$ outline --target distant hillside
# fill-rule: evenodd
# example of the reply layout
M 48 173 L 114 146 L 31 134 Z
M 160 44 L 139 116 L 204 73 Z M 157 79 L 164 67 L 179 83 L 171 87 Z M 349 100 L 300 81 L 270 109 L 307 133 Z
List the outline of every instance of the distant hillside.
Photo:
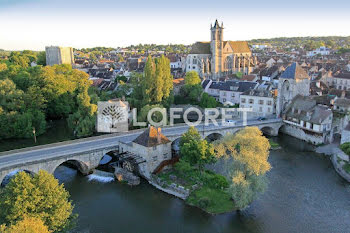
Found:
M 346 48 L 344 49 L 350 48 L 350 36 L 346 37 L 334 36 L 329 36 L 325 37 L 285 37 L 266 39 L 254 39 L 248 42 L 252 45 L 255 44 L 269 44 L 275 47 L 287 49 L 297 49 L 301 48 L 307 50 L 312 50 L 321 46 L 326 46 L 329 48 L 335 49 Z

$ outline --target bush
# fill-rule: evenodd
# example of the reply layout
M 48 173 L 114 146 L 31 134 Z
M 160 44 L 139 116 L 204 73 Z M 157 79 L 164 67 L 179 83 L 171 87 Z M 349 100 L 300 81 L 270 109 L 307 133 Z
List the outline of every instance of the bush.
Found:
M 350 142 L 345 142 L 347 143 L 342 143 L 344 144 L 340 145 L 340 149 L 345 153 L 348 155 L 350 155 Z
M 227 180 L 224 176 L 207 171 L 206 172 L 203 176 L 203 182 L 209 187 L 215 189 L 223 189 L 228 188 L 229 184 Z
M 198 200 L 198 205 L 199 207 L 204 209 L 205 208 L 209 206 L 210 205 L 210 201 L 208 197 L 203 197 Z

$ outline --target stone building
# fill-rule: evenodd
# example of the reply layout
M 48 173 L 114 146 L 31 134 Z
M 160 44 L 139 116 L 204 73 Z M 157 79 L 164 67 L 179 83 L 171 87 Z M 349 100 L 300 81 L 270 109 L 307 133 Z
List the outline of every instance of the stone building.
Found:
M 130 143 L 119 142 L 119 150 L 121 153 L 125 152 L 129 152 L 141 157 L 146 161 L 138 165 L 138 169 L 140 174 L 146 178 L 150 178 L 152 174 L 159 165 L 164 161 L 170 160 L 172 158 L 171 147 L 171 141 L 165 136 L 161 132 L 161 128 L 156 128 L 152 126 L 147 129 L 134 140 Z
M 330 143 L 333 139 L 332 129 L 333 113 L 331 109 L 327 106 L 323 105 L 318 105 L 316 101 L 312 98 L 307 96 L 297 95 L 293 99 L 284 112 L 282 116 L 284 125 L 281 129 L 282 132 L 302 140 L 315 144 Z
M 124 132 L 128 131 L 128 122 L 129 106 L 127 101 L 123 101 L 118 99 L 106 101 L 98 101 L 97 124 L 97 132 L 112 133 L 120 132 Z
M 220 25 L 216 19 L 214 26 L 211 26 L 211 42 L 196 42 L 192 47 L 186 59 L 186 71 L 197 71 L 202 78 L 206 78 L 217 79 L 222 76 L 239 72 L 245 74 L 249 74 L 257 64 L 257 58 L 252 56 L 252 53 L 246 41 L 223 41 L 223 34 L 224 30 L 223 23 Z
M 306 96 L 310 96 L 310 78 L 306 71 L 297 63 L 294 63 L 289 66 L 286 69 L 279 78 L 278 85 L 278 93 L 276 109 L 276 113 L 279 118 L 295 96 L 299 95 Z
M 249 90 L 245 92 L 240 95 L 240 108 L 250 108 L 252 109 L 252 113 L 248 113 L 248 115 L 251 114 L 255 116 L 265 116 L 263 117 L 271 116 L 275 114 L 276 99 L 274 93 L 270 90 L 266 90 L 257 89 L 253 90 Z
M 46 55 L 46 64 L 50 66 L 57 64 L 59 65 L 62 64 L 68 64 L 73 65 L 74 63 L 74 59 L 73 48 L 71 47 L 48 46 L 47 46 L 45 47 Z

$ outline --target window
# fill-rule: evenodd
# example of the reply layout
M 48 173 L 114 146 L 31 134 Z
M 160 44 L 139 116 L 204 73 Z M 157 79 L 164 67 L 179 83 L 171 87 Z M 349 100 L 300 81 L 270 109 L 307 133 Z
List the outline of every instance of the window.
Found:
M 272 105 L 272 101 L 270 99 L 267 103 L 267 105 Z
M 226 92 L 223 92 L 223 96 L 226 96 Z
M 223 102 L 226 102 L 226 98 L 225 99 L 224 97 Z
M 166 159 L 168 159 L 168 154 L 166 152 L 164 155 L 163 153 L 163 158 Z
M 262 107 L 259 107 L 259 112 L 262 112 Z
M 269 108 L 267 109 L 269 113 L 271 112 L 271 108 Z
M 253 99 L 249 99 L 249 104 L 254 104 L 254 100 Z
M 152 158 L 155 163 L 158 159 L 158 157 L 157 156 L 153 156 L 153 158 Z
M 195 66 L 193 66 L 193 69 L 195 69 Z
M 242 98 L 241 101 L 241 103 L 246 103 L 246 99 L 244 98 Z
M 262 105 L 264 104 L 264 100 L 259 100 L 259 104 Z

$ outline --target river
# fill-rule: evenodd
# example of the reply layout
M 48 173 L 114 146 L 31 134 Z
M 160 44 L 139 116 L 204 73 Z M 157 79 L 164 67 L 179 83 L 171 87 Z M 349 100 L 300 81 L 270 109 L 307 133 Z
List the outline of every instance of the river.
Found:
M 162 233 L 227 233 L 240 232 L 263 233 L 286 233 L 290 232 L 307 233 L 311 232 L 340 233 L 349 232 L 350 226 L 350 185 L 336 174 L 328 157 L 309 151 L 308 144 L 287 136 L 282 136 L 277 139 L 283 149 L 271 152 L 269 160 L 273 168 L 268 174 L 270 183 L 266 192 L 248 208 L 239 214 L 235 212 L 214 216 L 207 214 L 196 208 L 185 205 L 183 201 L 155 189 L 144 181 L 138 186 L 132 187 L 114 182 L 106 183 L 99 181 L 89 181 L 88 177 L 81 176 L 73 169 L 61 166 L 56 170 L 55 175 L 71 194 L 71 198 L 75 206 L 74 212 L 79 214 L 77 226 L 72 232 L 97 233 L 139 233 L 143 232 Z

